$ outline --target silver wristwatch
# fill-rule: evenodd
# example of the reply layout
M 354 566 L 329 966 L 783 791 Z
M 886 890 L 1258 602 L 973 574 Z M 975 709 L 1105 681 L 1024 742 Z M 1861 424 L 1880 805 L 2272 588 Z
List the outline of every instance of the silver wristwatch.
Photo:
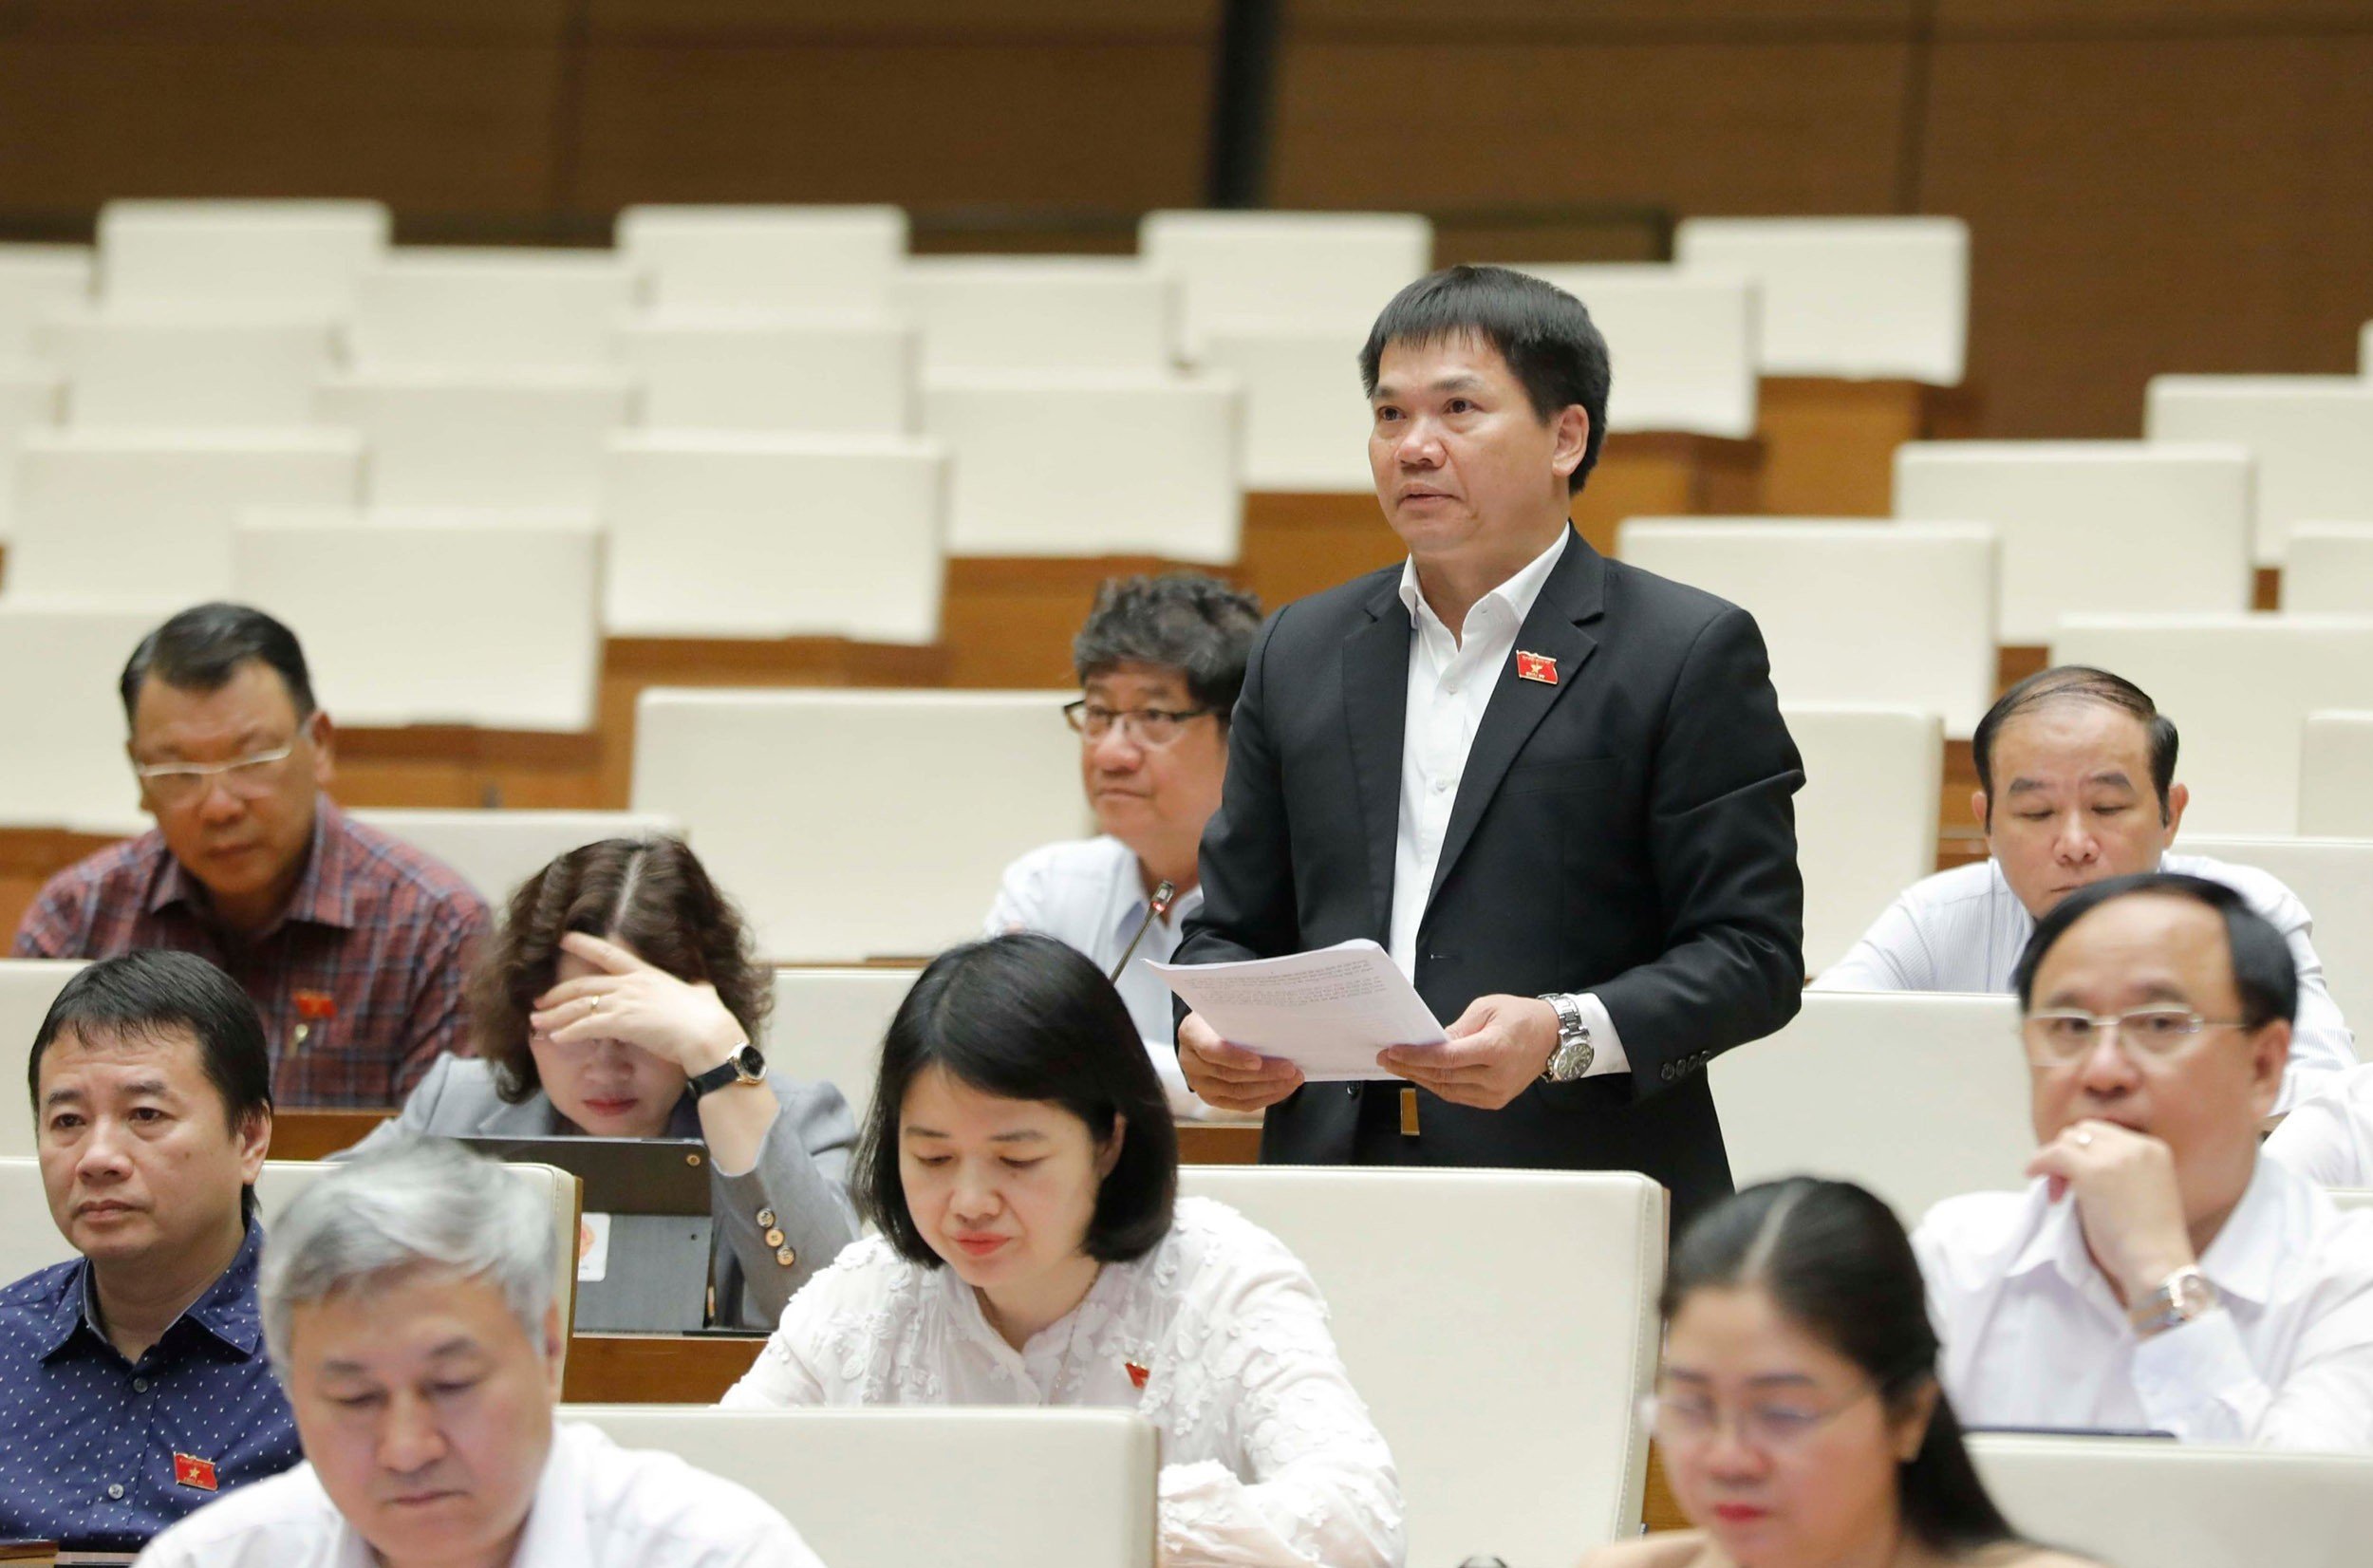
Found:
M 2146 1338 L 2196 1319 L 2222 1305 L 2218 1293 L 2196 1265 L 2177 1270 L 2156 1291 L 2129 1313 L 2130 1321 L 2139 1337 Z
M 1576 998 L 1565 994 L 1543 994 L 1537 999 L 1551 1004 L 1559 1018 L 1559 1040 L 1542 1074 L 1542 1081 L 1562 1083 L 1579 1079 L 1586 1073 L 1595 1056 L 1588 1024 L 1584 1021 Z

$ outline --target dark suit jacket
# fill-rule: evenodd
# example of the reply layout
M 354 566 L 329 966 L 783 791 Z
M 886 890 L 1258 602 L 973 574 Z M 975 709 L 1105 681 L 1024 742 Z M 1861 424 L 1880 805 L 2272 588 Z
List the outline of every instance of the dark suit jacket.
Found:
M 1520 680 L 1504 666 L 1474 737 L 1416 943 L 1415 987 L 1446 1024 L 1480 995 L 1593 991 L 1621 1036 L 1631 1073 L 1531 1087 L 1499 1112 L 1421 1098 L 1419 1137 L 1376 1136 L 1401 1085 L 1309 1085 L 1266 1113 L 1261 1154 L 1269 1163 L 1342 1163 L 1385 1159 L 1431 1165 L 1643 1170 L 1671 1188 L 1677 1221 L 1731 1190 L 1729 1171 L 1703 1068 L 1715 1054 L 1776 1031 L 1800 1006 L 1803 886 L 1796 862 L 1791 795 L 1803 783 L 1800 758 L 1780 717 L 1760 633 L 1747 612 L 1711 596 L 1603 557 L 1573 536 L 1519 632 L 1515 647 L 1557 661 L 1557 685 Z M 1278 610 L 1257 639 L 1232 725 L 1224 795 L 1200 847 L 1204 907 L 1188 924 L 1175 961 L 1205 962 L 1294 953 L 1361 937 L 1389 943 L 1411 627 L 1393 566 Z

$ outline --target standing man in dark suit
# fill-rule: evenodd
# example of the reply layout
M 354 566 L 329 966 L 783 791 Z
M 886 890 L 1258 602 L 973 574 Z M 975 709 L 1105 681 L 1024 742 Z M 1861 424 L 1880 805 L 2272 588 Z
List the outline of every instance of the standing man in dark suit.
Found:
M 1383 310 L 1360 357 L 1373 418 L 1369 448 L 1379 499 L 1410 559 L 1278 610 L 1256 642 L 1233 722 L 1224 795 L 1201 845 L 1205 907 L 1189 924 L 1175 961 L 1205 962 L 1295 953 L 1365 936 L 1383 943 L 1448 1029 L 1448 1043 L 1387 1050 L 1380 1064 L 1411 1084 L 1304 1085 L 1293 1064 L 1228 1045 L 1192 1013 L 1177 1031 L 1183 1071 L 1200 1096 L 1227 1110 L 1264 1110 L 1263 1161 L 1643 1170 L 1672 1190 L 1676 1223 L 1732 1187 L 1704 1067 L 1719 1052 L 1775 1031 L 1800 1005 L 1802 900 L 1790 796 L 1803 782 L 1753 619 L 1735 606 L 1601 556 L 1573 532 L 1567 514 L 1602 445 L 1610 372 L 1604 342 L 1580 303 L 1544 282 L 1499 268 L 1456 267 L 1411 284 Z

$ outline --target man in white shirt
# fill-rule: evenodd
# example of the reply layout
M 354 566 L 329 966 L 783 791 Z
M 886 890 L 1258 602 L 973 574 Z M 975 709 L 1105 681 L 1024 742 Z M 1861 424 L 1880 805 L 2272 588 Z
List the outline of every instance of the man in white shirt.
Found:
M 2059 666 L 2016 683 L 1983 718 L 1971 740 L 1978 783 L 1971 810 L 1985 830 L 1990 859 L 1925 878 L 1901 894 L 1842 960 L 1813 980 L 1816 990 L 2004 992 L 2039 919 L 2076 888 L 2109 878 L 2159 869 L 2194 875 L 2231 887 L 2285 937 L 2297 973 L 2298 1009 L 2278 1114 L 2358 1063 L 2351 1034 L 2325 983 L 2308 909 L 2289 887 L 2262 869 L 2169 851 L 2188 802 L 2188 790 L 2175 779 L 2178 734 L 2143 691 L 2114 674 L 2084 666 Z
M 2280 934 L 2225 885 L 2180 874 L 2151 873 L 2089 885 L 2046 914 L 2016 973 L 2039 1148 L 2025 1191 L 1979 1192 L 1938 1204 L 1914 1237 L 1943 1347 L 1943 1383 L 1970 1427 L 2158 1430 L 2189 1443 L 2373 1452 L 2373 1214 L 2343 1214 L 2321 1190 L 2258 1152 L 2257 1126 L 2272 1105 L 2289 1041 L 2297 979 Z
M 1260 617 L 1258 600 L 1203 573 L 1182 572 L 1107 581 L 1073 646 L 1083 696 L 1063 710 L 1081 741 L 1082 782 L 1100 835 L 1042 846 L 1007 867 L 983 933 L 1039 931 L 1080 950 L 1108 974 L 1129 955 L 1115 983 L 1159 1072 L 1175 1114 L 1201 1117 L 1213 1111 L 1188 1090 L 1175 1053 L 1172 994 L 1147 964 L 1168 961 L 1179 943 L 1182 923 L 1203 905 L 1196 849 L 1219 799 L 1226 764 L 1228 725 Z M 1175 889 L 1167 910 L 1151 920 L 1150 894 L 1166 880 Z
M 2373 1188 L 2373 1063 L 2341 1073 L 2317 1093 L 2298 1103 L 2264 1145 L 2265 1154 L 2323 1187 L 2359 1190 Z
M 266 1251 L 261 1290 L 267 1345 L 288 1391 L 308 1463 L 222 1498 L 156 1538 L 139 1560 L 150 1568 L 821 1568 L 789 1523 L 754 1495 L 667 1454 L 621 1450 L 594 1427 L 554 1423 L 565 1330 L 554 1297 L 551 1217 L 544 1199 L 508 1172 L 442 1140 L 417 1139 L 368 1154 L 322 1176 L 287 1208 Z

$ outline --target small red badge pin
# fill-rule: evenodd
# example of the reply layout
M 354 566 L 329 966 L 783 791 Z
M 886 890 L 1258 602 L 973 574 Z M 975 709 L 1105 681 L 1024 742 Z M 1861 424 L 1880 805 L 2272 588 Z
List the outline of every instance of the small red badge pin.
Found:
M 1147 1366 L 1133 1362 L 1124 1362 L 1125 1369 L 1134 1388 L 1140 1391 L 1144 1390 L 1149 1378 L 1149 1370 Z
M 1556 686 L 1559 681 L 1556 659 L 1520 650 L 1516 654 L 1516 672 L 1519 679 Z
M 213 1462 L 177 1451 L 173 1455 L 175 1482 L 180 1485 L 211 1492 L 217 1491 L 216 1470 Z
M 334 996 L 328 992 L 310 990 L 296 990 L 291 995 L 296 1013 L 302 1018 L 312 1021 L 335 1018 L 337 1010 Z

